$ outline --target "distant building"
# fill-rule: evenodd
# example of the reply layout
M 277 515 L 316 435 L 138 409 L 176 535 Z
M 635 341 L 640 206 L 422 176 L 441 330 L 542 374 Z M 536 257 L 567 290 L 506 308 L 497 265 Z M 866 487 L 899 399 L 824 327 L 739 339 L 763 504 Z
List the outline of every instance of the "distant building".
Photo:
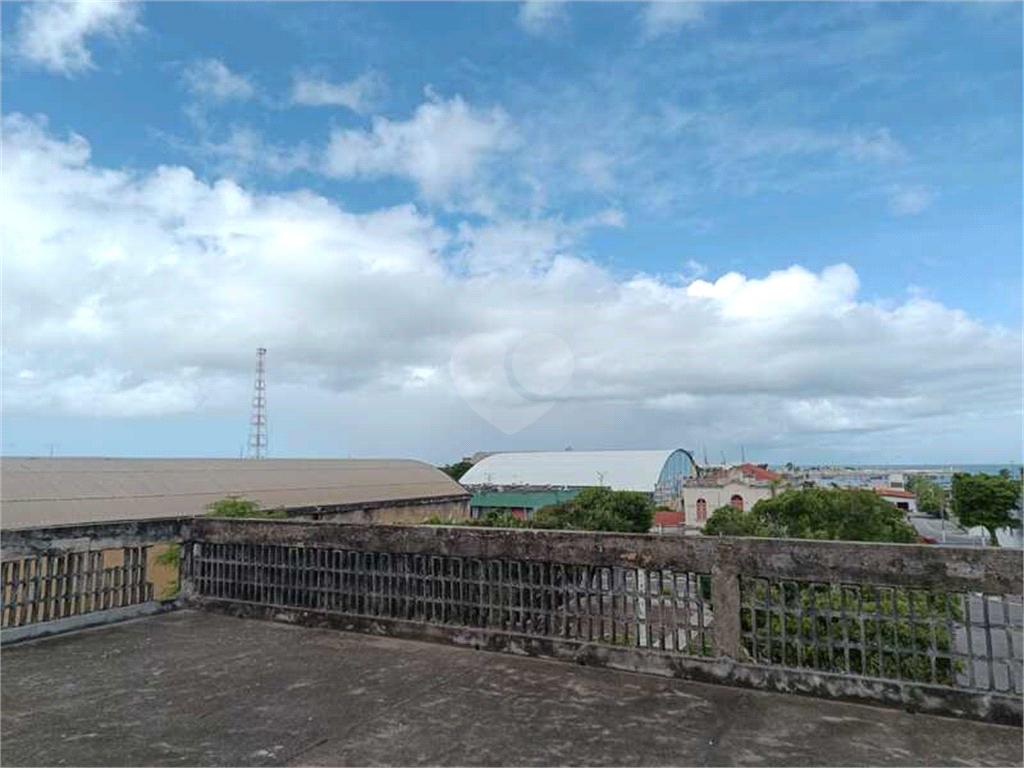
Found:
M 440 470 L 422 462 L 406 460 L 332 459 L 132 459 L 110 458 L 27 458 L 5 457 L 0 462 L 0 501 L 3 510 L 2 527 L 8 529 L 95 522 L 196 516 L 204 514 L 209 504 L 233 495 L 258 503 L 262 509 L 285 509 L 291 516 L 354 522 L 419 523 L 434 515 L 446 518 L 468 518 L 470 494 Z
M 893 504 L 899 508 L 913 514 L 917 513 L 916 497 L 914 493 L 902 489 L 892 488 L 876 487 L 874 490 L 885 500 Z
M 682 525 L 688 528 L 702 528 L 712 513 L 718 508 L 729 505 L 741 510 L 750 510 L 760 500 L 773 497 L 784 481 L 782 475 L 769 469 L 765 466 L 747 463 L 736 466 L 709 468 L 696 477 L 689 479 L 681 490 L 680 502 L 675 507 L 682 515 Z
M 904 473 L 893 473 L 888 475 L 886 486 L 887 489 L 894 490 L 906 490 Z
M 689 451 L 678 449 L 646 451 L 574 451 L 494 453 L 480 459 L 461 479 L 461 483 L 474 494 L 471 504 L 474 516 L 493 510 L 504 509 L 527 518 L 542 506 L 571 498 L 582 489 L 596 486 L 647 493 L 657 504 L 670 506 L 678 503 L 685 481 L 697 475 L 696 465 Z
M 652 531 L 659 533 L 682 533 L 684 530 L 684 516 L 682 512 L 660 510 L 655 513 L 652 527 Z
M 536 511 L 544 507 L 571 500 L 580 491 L 572 490 L 533 489 L 526 487 L 518 487 L 514 489 L 504 490 L 479 491 L 474 493 L 471 500 L 471 514 L 474 519 L 490 513 L 508 513 L 519 519 L 530 519 Z

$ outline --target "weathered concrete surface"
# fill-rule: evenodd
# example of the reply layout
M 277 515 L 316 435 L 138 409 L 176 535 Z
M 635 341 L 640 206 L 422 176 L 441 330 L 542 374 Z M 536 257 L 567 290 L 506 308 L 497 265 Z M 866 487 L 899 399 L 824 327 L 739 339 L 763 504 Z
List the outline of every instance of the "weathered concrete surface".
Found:
M 365 552 L 422 554 L 632 568 L 669 568 L 709 574 L 714 568 L 753 577 L 854 584 L 877 584 L 915 588 L 1020 595 L 1024 592 L 1024 568 L 1019 551 L 995 548 L 972 548 L 861 542 L 715 537 L 673 537 L 645 534 L 439 526 L 411 526 L 308 522 L 297 520 L 247 520 L 197 517 L 189 523 L 184 534 L 188 541 L 215 543 L 267 544 L 336 548 Z
M 1016 729 L 791 696 L 756 692 L 418 643 L 185 611 L 9 647 L 2 652 L 0 732 L 3 765 L 949 765 L 1021 765 L 1022 734 Z

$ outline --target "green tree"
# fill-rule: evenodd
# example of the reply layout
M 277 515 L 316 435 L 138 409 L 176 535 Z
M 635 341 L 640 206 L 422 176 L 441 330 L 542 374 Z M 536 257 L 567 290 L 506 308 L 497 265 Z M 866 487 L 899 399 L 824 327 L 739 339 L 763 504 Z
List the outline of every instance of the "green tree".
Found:
M 703 529 L 703 534 L 711 536 L 741 536 L 746 537 L 767 536 L 768 532 L 760 522 L 756 514 L 752 511 L 742 511 L 730 505 L 726 505 L 715 510 L 708 519 Z
M 967 527 L 982 526 L 989 532 L 991 545 L 998 546 L 997 530 L 1005 528 L 1016 528 L 1021 526 L 1021 520 L 1011 513 L 1021 506 L 1022 482 L 1005 475 L 955 473 L 952 480 L 952 507 L 962 525 Z
M 262 510 L 257 502 L 252 501 L 239 497 L 231 496 L 209 504 L 207 508 L 208 516 L 215 517 L 238 518 L 287 518 L 287 513 L 283 508 L 272 510 Z
M 917 593 L 885 587 L 821 584 L 801 582 L 765 583 L 753 579 L 741 581 L 741 622 L 747 654 L 772 663 L 889 678 L 900 678 L 951 685 L 962 664 L 947 657 L 952 647 L 952 636 L 946 625 L 962 619 L 959 596 L 940 593 Z M 920 540 L 916 530 L 905 521 L 903 512 L 869 489 L 815 488 L 789 490 L 759 502 L 747 513 L 726 506 L 715 511 L 704 527 L 704 534 L 736 535 L 908 543 Z M 907 649 L 907 653 L 897 657 L 878 648 L 883 644 Z M 930 616 L 937 618 L 933 625 L 920 619 Z M 929 656 L 936 651 L 941 656 L 933 661 Z M 771 610 L 781 605 L 784 611 Z
M 942 516 L 945 506 L 945 491 L 938 483 L 924 475 L 911 475 L 907 481 L 908 490 L 914 493 L 917 504 L 917 509 L 922 513 L 937 517 Z
M 439 469 L 447 474 L 453 479 L 457 481 L 473 466 L 471 462 L 467 460 L 463 460 L 459 462 L 439 467 Z
M 772 498 L 759 500 L 750 512 L 752 519 L 736 515 L 725 507 L 715 511 L 704 528 L 704 532 L 725 535 L 749 535 L 788 538 L 845 540 L 852 541 L 884 541 L 902 543 L 918 542 L 920 538 L 915 529 L 905 521 L 903 512 L 869 489 L 815 488 L 787 490 Z M 726 534 L 731 529 L 753 532 L 738 534 Z M 721 522 L 714 521 L 715 516 L 720 516 Z
M 626 491 L 616 491 L 601 487 L 583 489 L 573 499 L 544 507 L 536 511 L 531 520 L 519 520 L 507 513 L 489 513 L 475 520 L 466 521 L 466 525 L 521 528 L 586 530 L 648 533 L 653 522 L 655 506 L 650 497 L 642 493 Z M 431 519 L 432 523 L 437 524 L 441 521 Z

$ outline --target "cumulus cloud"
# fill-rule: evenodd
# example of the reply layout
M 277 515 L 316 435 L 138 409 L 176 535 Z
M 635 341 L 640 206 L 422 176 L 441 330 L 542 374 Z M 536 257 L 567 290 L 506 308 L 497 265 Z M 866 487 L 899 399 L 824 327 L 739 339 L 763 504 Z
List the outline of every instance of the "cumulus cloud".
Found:
M 218 102 L 233 101 L 231 100 L 244 101 L 250 99 L 254 94 L 254 88 L 247 79 L 231 71 L 222 61 L 215 59 L 208 59 L 193 62 L 184 69 L 183 76 L 186 86 L 195 94 L 206 99 Z
M 698 0 L 654 0 L 644 5 L 641 16 L 643 38 L 649 40 L 673 33 L 684 27 L 691 26 L 704 18 L 704 4 Z
M 327 80 L 310 75 L 297 76 L 293 82 L 292 103 L 307 106 L 342 106 L 361 114 L 369 111 L 379 97 L 383 87 L 383 79 L 378 73 L 368 72 L 351 81 L 343 83 L 333 83 Z
M 66 75 L 73 75 L 94 67 L 92 56 L 86 45 L 88 39 L 102 37 L 119 37 L 140 29 L 138 21 L 140 10 L 138 4 L 132 2 L 77 0 L 73 2 L 50 2 L 28 3 L 23 6 L 17 24 L 14 43 L 18 54 L 24 59 L 45 69 Z
M 475 182 L 485 165 L 495 154 L 514 147 L 515 136 L 508 117 L 501 109 L 481 110 L 472 108 L 459 95 L 447 101 L 434 97 L 419 106 L 409 120 L 396 122 L 382 117 L 375 117 L 369 130 L 333 130 L 327 150 L 325 172 L 338 177 L 364 177 L 397 176 L 412 179 L 426 199 L 434 201 L 446 200 L 459 188 L 463 188 Z
M 209 414 L 246 401 L 255 346 L 272 349 L 275 418 L 302 419 L 305 449 L 340 450 L 316 431 L 336 423 L 349 445 L 396 454 L 470 448 L 495 442 L 496 433 L 461 404 L 445 371 L 458 342 L 472 333 L 505 345 L 532 334 L 550 334 L 564 341 L 574 356 L 573 381 L 556 395 L 559 404 L 522 435 L 521 448 L 570 439 L 596 447 L 668 445 L 703 439 L 766 445 L 854 445 L 884 433 L 925 449 L 941 438 L 982 451 L 1019 449 L 1021 333 L 995 328 L 918 294 L 886 306 L 863 299 L 854 269 L 839 263 L 816 272 L 797 266 L 761 275 L 728 274 L 681 281 L 649 275 L 622 276 L 576 253 L 585 228 L 616 222 L 614 213 L 579 222 L 550 220 L 508 221 L 449 229 L 410 205 L 357 214 L 309 191 L 261 193 L 228 181 L 204 182 L 183 166 L 135 173 L 97 165 L 83 136 L 54 134 L 43 122 L 15 115 L 3 120 L 4 212 L 0 230 L 4 259 L 3 397 L 5 413 L 81 414 L 141 418 L 167 413 Z M 482 367 L 472 390 L 481 398 L 501 398 L 507 390 Z
M 519 6 L 518 21 L 521 27 L 530 34 L 540 35 L 550 32 L 561 21 L 565 18 L 565 5 L 564 0 L 527 0 Z
M 918 186 L 908 187 L 896 185 L 889 188 L 888 196 L 889 208 L 896 215 L 915 215 L 925 210 L 935 198 L 935 190 L 925 186 Z

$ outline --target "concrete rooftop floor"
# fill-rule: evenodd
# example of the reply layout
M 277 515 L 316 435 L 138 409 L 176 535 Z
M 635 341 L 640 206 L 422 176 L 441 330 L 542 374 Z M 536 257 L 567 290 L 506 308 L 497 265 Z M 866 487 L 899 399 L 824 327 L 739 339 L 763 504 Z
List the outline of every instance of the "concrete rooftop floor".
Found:
M 0 759 L 3 765 L 485 765 L 1022 765 L 1021 730 L 857 705 L 722 687 L 485 652 L 182 611 L 155 617 L 7 647 L 0 654 Z

